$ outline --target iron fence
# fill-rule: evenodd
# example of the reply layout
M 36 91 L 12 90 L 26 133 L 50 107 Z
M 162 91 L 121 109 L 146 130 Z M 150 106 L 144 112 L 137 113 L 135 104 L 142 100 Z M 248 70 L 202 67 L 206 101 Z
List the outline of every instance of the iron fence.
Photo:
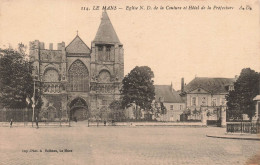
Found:
M 32 116 L 33 112 L 32 109 L 9 109 L 3 108 L 5 109 L 0 109 L 0 122 L 8 122 L 12 119 L 13 121 L 20 122 L 31 122 L 32 120 Z M 35 112 L 38 112 L 38 110 L 35 110 Z M 35 113 L 35 117 L 36 115 L 38 113 Z
M 230 122 L 232 123 L 227 123 L 227 132 L 234 133 L 244 133 L 259 134 L 260 132 L 260 124 L 259 122 L 255 123 L 249 122 Z
M 56 120 L 48 120 L 43 118 L 39 118 L 39 113 L 38 109 L 35 109 L 34 116 L 34 125 L 32 122 L 32 118 L 33 110 L 31 109 L 9 109 L 3 108 L 5 109 L 0 109 L 0 121 L 2 126 L 9 126 L 9 124 L 12 118 L 13 124 L 13 125 L 18 126 L 25 126 L 32 125 L 36 126 L 35 120 L 37 116 L 38 118 L 38 122 L 39 126 L 55 126 L 53 127 L 60 126 L 70 126 L 70 122 L 68 119 L 64 119 L 60 118 Z

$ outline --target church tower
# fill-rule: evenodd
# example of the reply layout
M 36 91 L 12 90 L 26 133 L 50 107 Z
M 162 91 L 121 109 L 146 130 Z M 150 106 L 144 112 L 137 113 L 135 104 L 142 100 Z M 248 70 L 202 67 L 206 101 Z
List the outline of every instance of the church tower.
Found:
M 124 54 L 123 45 L 120 41 L 115 31 L 106 11 L 103 11 L 101 21 L 98 30 L 94 39 L 91 44 L 91 58 L 90 67 L 91 73 L 90 88 L 91 104 L 91 108 L 92 114 L 100 115 L 104 118 L 106 118 L 108 107 L 111 102 L 120 98 L 120 91 L 121 83 L 123 79 L 124 75 Z

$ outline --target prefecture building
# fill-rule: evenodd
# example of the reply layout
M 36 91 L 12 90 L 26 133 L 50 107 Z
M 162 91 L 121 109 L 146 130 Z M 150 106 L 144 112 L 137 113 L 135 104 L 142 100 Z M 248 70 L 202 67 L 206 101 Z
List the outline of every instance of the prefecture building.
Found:
M 43 106 L 39 117 L 50 120 L 69 119 L 67 118 L 82 120 L 90 117 L 106 115 L 110 102 L 120 97 L 120 88 L 124 73 L 124 54 L 123 45 L 120 41 L 105 10 L 102 14 L 101 22 L 98 29 L 95 37 L 90 46 L 86 45 L 82 39 L 78 35 L 66 46 L 64 42 L 58 43 L 57 50 L 53 50 L 53 44 L 49 44 L 49 49 L 46 49 L 44 43 L 37 40 L 30 42 L 30 55 L 34 68 L 33 74 L 38 77 L 39 84 L 41 84 Z
M 190 114 L 190 119 L 197 120 L 201 120 L 201 112 L 206 112 L 207 117 L 207 120 L 218 120 L 221 118 L 221 109 L 224 113 L 225 112 L 226 108 L 226 96 L 229 92 L 230 90 L 234 90 L 234 83 L 236 79 L 237 78 L 217 78 L 199 77 L 195 77 L 193 80 L 186 85 L 184 85 L 184 79 L 182 79 L 181 90 L 181 94 L 180 94 L 185 101 L 187 110 L 189 110 L 191 115 Z M 225 118 L 225 116 L 223 112 L 222 114 Z

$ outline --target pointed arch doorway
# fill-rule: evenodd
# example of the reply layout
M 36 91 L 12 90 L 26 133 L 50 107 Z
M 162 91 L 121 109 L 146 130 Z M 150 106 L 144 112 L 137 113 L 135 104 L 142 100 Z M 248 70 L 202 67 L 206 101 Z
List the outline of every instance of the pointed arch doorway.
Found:
M 80 98 L 77 98 L 71 101 L 70 106 L 69 104 L 70 110 L 70 120 L 79 121 L 85 120 L 88 119 L 89 115 L 88 105 L 87 104 L 85 100 L 79 97 Z

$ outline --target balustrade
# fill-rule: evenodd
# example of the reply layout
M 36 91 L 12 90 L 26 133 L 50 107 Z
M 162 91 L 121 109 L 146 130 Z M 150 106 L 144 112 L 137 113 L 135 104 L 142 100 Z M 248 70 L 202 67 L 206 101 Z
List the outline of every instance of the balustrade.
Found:
M 54 94 L 56 93 L 60 93 L 62 89 L 62 85 L 58 82 L 44 82 L 43 87 L 43 92 L 46 93 L 50 93 Z

